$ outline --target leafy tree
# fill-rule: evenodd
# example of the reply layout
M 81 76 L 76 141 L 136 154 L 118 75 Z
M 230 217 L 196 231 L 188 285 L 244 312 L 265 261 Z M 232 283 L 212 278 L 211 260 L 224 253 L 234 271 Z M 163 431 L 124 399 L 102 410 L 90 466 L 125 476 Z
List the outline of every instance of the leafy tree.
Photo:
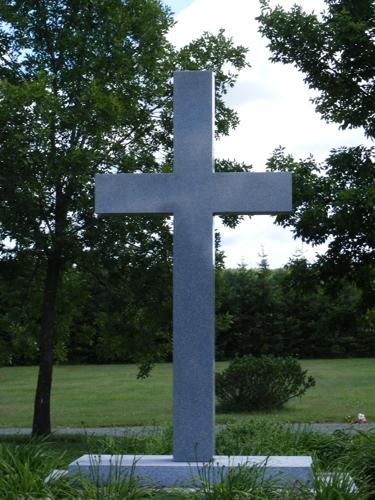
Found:
M 297 161 L 290 155 L 285 154 L 282 149 L 277 150 L 268 162 L 268 167 L 272 170 L 293 172 L 293 197 L 294 209 L 291 215 L 282 215 L 277 217 L 277 222 L 285 227 L 292 226 L 295 235 L 301 237 L 304 241 L 315 244 L 328 243 L 328 250 L 319 260 L 318 264 L 325 278 L 337 276 L 339 280 L 345 276 L 355 281 L 364 293 L 363 307 L 368 308 L 374 303 L 374 259 L 375 237 L 373 229 L 375 222 L 374 212 L 375 198 L 375 172 L 373 159 L 374 149 L 360 146 L 352 148 L 343 148 L 333 151 L 322 167 L 313 158 Z
M 258 19 L 260 23 L 260 32 L 268 38 L 272 61 L 293 64 L 303 73 L 306 84 L 319 93 L 313 100 L 317 110 L 325 119 L 339 124 L 343 128 L 354 128 L 363 127 L 369 137 L 375 136 L 374 108 L 374 68 L 375 48 L 374 44 L 375 6 L 373 0 L 325 0 L 326 9 L 320 16 L 315 13 L 308 14 L 297 4 L 289 12 L 279 5 L 271 10 L 268 0 L 261 0 L 262 12 Z
M 175 51 L 165 37 L 174 22 L 169 11 L 159 0 L 0 0 L 0 101 L 1 239 L 9 241 L 14 256 L 29 252 L 39 264 L 39 273 L 43 275 L 43 290 L 40 297 L 40 325 L 39 343 L 40 363 L 34 410 L 33 434 L 50 433 L 50 397 L 58 312 L 66 272 L 73 266 L 88 266 L 93 273 L 103 269 L 104 260 L 120 260 L 123 268 L 137 256 L 145 262 L 151 254 L 165 257 L 163 246 L 170 242 L 169 224 L 165 219 L 97 218 L 93 212 L 93 181 L 95 173 L 116 172 L 154 172 L 171 170 L 172 148 L 171 121 L 172 71 L 180 69 L 210 68 L 217 74 L 217 135 L 224 134 L 236 123 L 236 115 L 225 107 L 221 95 L 234 83 L 237 71 L 245 65 L 245 48 L 237 47 L 220 32 L 217 36 L 206 34 L 179 51 Z
M 321 15 L 305 13 L 300 6 L 295 6 L 289 11 L 285 11 L 281 6 L 271 9 L 267 0 L 262 0 L 262 13 L 259 19 L 261 33 L 268 38 L 272 62 L 292 63 L 301 71 L 308 86 L 318 92 L 313 100 L 317 110 L 325 119 L 339 124 L 341 128 L 355 128 L 362 127 L 369 138 L 375 138 L 374 105 L 375 92 L 374 67 L 375 52 L 374 37 L 375 7 L 373 0 L 326 0 L 326 9 Z M 312 244 L 328 243 L 328 251 L 318 262 L 326 276 L 350 276 L 364 291 L 363 306 L 368 308 L 374 305 L 374 214 L 375 190 L 374 147 L 358 147 L 334 149 L 324 164 L 319 164 L 311 157 L 302 161 L 296 161 L 281 149 L 277 150 L 267 165 L 272 170 L 288 170 L 294 173 L 294 209 L 291 215 L 277 217 L 277 223 L 294 228 L 295 235 Z

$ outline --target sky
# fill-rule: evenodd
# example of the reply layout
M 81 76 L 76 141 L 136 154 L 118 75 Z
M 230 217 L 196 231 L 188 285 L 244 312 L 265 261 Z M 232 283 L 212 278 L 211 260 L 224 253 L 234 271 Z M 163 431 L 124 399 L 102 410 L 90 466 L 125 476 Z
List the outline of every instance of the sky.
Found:
M 259 0 L 163 0 L 175 14 L 176 24 L 169 34 L 170 41 L 179 48 L 206 31 L 217 33 L 220 28 L 224 28 L 226 35 L 232 37 L 235 43 L 241 44 L 249 48 L 248 61 L 251 67 L 241 71 L 235 87 L 226 96 L 227 104 L 239 114 L 240 125 L 226 137 L 215 143 L 215 154 L 216 158 L 233 159 L 253 165 L 253 171 L 265 171 L 265 162 L 275 148 L 281 145 L 298 160 L 313 154 L 318 161 L 324 161 L 332 149 L 341 146 L 352 146 L 367 142 L 361 130 L 339 130 L 337 125 L 324 122 L 316 112 L 310 100 L 314 95 L 303 82 L 303 75 L 290 65 L 274 64 L 269 61 L 270 53 L 266 46 L 267 42 L 258 32 L 258 25 L 255 18 L 259 13 Z M 274 225 L 272 216 L 254 216 L 246 219 L 234 229 L 224 228 L 217 218 L 214 225 L 220 230 L 222 238 L 222 248 L 226 256 L 226 267 L 236 267 L 241 263 L 253 268 L 258 265 L 262 248 L 267 256 L 271 268 L 283 267 L 294 254 L 301 253 L 311 262 L 318 253 L 324 253 L 326 246 L 313 247 L 293 238 L 291 230 Z M 321 12 L 325 6 L 323 0 L 278 0 L 285 9 L 298 2 L 307 11 Z

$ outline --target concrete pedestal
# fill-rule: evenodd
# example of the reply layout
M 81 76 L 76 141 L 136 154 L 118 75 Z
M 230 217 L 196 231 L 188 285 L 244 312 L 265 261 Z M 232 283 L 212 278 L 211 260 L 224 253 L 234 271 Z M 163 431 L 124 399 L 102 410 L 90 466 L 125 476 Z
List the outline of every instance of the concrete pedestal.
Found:
M 200 485 L 200 478 L 214 482 L 220 481 L 230 469 L 235 469 L 239 467 L 264 467 L 264 479 L 271 478 L 280 481 L 281 484 L 299 482 L 307 484 L 312 484 L 311 465 L 313 460 L 308 456 L 233 456 L 215 456 L 212 462 L 203 462 L 191 463 L 174 461 L 173 456 L 161 455 L 142 456 L 138 455 L 84 455 L 69 465 L 69 475 L 79 474 L 99 483 L 106 484 L 111 478 L 116 479 L 132 476 L 140 479 L 142 485 L 172 487 L 170 486 L 192 487 Z

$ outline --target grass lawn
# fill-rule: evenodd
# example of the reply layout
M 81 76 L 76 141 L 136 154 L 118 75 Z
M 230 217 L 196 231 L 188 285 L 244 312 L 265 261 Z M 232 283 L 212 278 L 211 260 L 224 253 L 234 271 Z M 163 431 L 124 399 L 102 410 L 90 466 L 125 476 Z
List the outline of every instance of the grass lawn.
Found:
M 167 424 L 171 422 L 171 406 L 172 364 L 158 364 L 148 379 L 139 381 L 136 377 L 137 369 L 136 365 L 111 365 L 57 366 L 54 372 L 52 407 L 52 421 L 54 426 L 81 427 Z M 273 420 L 295 422 L 345 422 L 348 417 L 355 419 L 358 412 L 365 413 L 369 422 L 375 422 L 375 359 L 341 359 L 339 360 L 309 360 L 300 362 L 316 380 L 316 387 L 308 390 L 305 396 L 300 399 L 292 400 L 283 410 L 271 413 L 233 414 L 217 414 L 217 423 L 233 422 L 244 423 L 250 415 L 263 415 Z M 31 427 L 34 394 L 36 383 L 37 367 L 7 367 L 0 369 L 0 427 Z M 217 370 L 223 369 L 227 363 L 217 363 Z

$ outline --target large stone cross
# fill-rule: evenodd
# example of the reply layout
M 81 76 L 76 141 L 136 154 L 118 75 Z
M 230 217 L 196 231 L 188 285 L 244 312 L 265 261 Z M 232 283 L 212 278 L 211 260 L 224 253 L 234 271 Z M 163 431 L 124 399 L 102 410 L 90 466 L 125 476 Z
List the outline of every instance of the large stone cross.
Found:
M 291 207 L 291 175 L 287 173 L 215 173 L 214 168 L 213 143 L 214 137 L 214 74 L 207 71 L 182 71 L 174 74 L 174 172 L 170 173 L 96 175 L 96 212 L 102 214 L 162 214 L 174 216 L 173 250 L 173 448 L 175 461 L 183 462 L 210 461 L 214 454 L 214 341 L 215 326 L 213 214 L 273 214 L 290 211 Z

